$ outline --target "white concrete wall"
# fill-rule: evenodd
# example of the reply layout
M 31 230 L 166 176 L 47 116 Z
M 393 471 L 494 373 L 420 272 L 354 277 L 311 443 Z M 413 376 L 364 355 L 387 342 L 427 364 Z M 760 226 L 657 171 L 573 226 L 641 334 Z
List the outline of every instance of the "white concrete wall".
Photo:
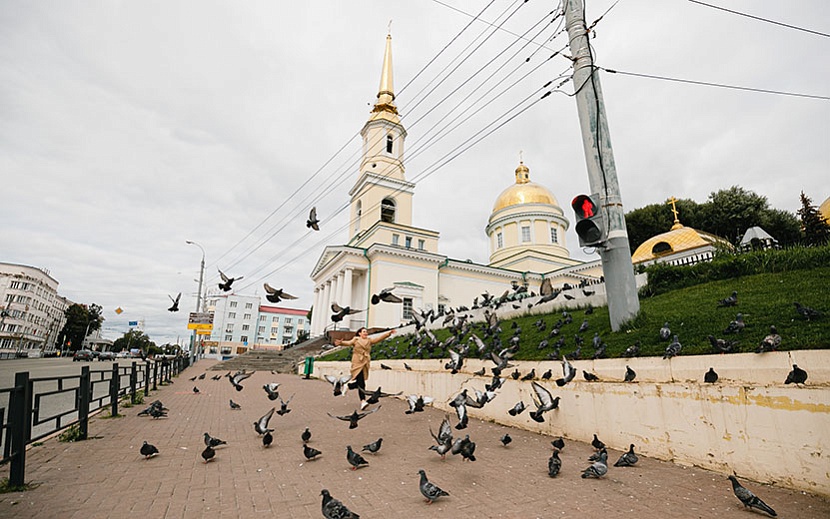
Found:
M 830 450 L 830 352 L 823 350 L 678 357 L 667 361 L 657 357 L 573 361 L 579 371 L 576 379 L 561 389 L 551 381 L 541 383 L 561 399 L 559 409 L 545 414 L 545 423 L 532 422 L 527 412 L 512 418 L 506 411 L 521 400 L 532 407 L 530 382 L 513 381 L 510 376 L 495 400 L 480 409 L 469 409 L 471 416 L 546 434 L 588 442 L 595 432 L 609 447 L 623 452 L 633 442 L 638 452 L 648 456 L 727 474 L 737 471 L 743 477 L 830 497 Z M 369 387 L 383 386 L 384 391 L 426 395 L 436 398 L 436 407 L 455 413 L 447 404 L 463 387 L 482 389 L 491 378 L 471 375 L 483 366 L 489 370 L 493 363 L 469 359 L 456 376 L 443 369 L 444 359 L 406 360 L 414 371 L 405 371 L 402 360 L 383 360 L 392 370 L 380 370 L 378 361 L 373 361 Z M 561 362 L 516 362 L 522 375 L 535 367 L 537 376 L 552 368 L 555 379 L 561 376 Z M 348 362 L 316 362 L 314 375 L 348 373 Z M 785 379 L 794 362 L 810 374 L 805 386 L 783 385 Z M 710 366 L 721 375 L 716 385 L 705 384 L 701 379 Z M 622 382 L 627 364 L 638 373 L 634 383 Z M 602 381 L 591 383 L 583 381 L 582 369 L 596 373 Z

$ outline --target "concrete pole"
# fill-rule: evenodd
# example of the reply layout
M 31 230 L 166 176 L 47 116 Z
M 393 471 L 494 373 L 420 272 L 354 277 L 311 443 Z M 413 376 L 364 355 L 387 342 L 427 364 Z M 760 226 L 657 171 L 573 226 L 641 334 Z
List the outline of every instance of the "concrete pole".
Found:
M 196 308 L 195 310 L 198 314 L 201 308 L 202 296 L 202 290 L 205 267 L 205 250 L 201 245 L 193 241 L 187 240 L 186 244 L 196 245 L 202 252 L 202 256 L 200 266 L 199 286 L 198 287 Z M 195 330 L 193 330 L 191 341 L 191 356 L 190 365 L 193 365 L 196 359 L 196 352 L 198 337 Z
M 602 262 L 607 294 L 609 313 L 612 330 L 618 331 L 622 324 L 634 318 L 639 313 L 639 303 L 618 181 L 599 79 L 589 47 L 587 28 L 584 18 L 583 0 L 567 0 L 565 10 L 566 23 L 574 65 L 573 80 L 591 193 L 599 193 L 601 207 L 605 214 L 608 232 L 607 241 L 598 249 Z

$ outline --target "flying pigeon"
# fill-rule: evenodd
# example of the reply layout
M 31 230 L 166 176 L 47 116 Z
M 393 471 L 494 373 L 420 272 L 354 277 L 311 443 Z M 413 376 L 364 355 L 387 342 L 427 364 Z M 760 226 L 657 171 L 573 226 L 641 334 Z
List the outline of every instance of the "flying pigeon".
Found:
M 362 451 L 367 451 L 373 454 L 377 453 L 380 449 L 382 445 L 383 438 L 381 437 L 375 441 L 363 446 Z
M 593 434 L 593 439 L 591 443 L 592 447 L 597 451 L 599 451 L 606 448 L 606 445 L 600 440 L 598 438 L 597 434 Z
M 205 445 L 214 448 L 221 445 L 227 445 L 227 442 L 222 440 L 218 438 L 212 437 L 209 433 L 205 432 L 204 435 L 204 441 Z
M 727 327 L 723 331 L 724 334 L 736 334 L 745 328 L 746 324 L 742 313 L 737 313 L 735 320 L 731 321 Z
M 273 437 L 271 433 L 271 430 L 268 430 L 262 438 L 262 443 L 265 448 L 267 448 L 271 445 L 273 441 Z
M 402 303 L 403 299 L 393 294 L 394 287 L 382 289 L 378 294 L 373 294 L 371 297 L 371 304 L 376 305 L 381 302 L 394 303 Z
M 278 389 L 281 383 L 270 383 L 263 385 L 263 388 L 266 393 L 269 400 L 273 401 L 279 399 L 279 394 Z
M 736 347 L 739 341 L 731 341 L 724 339 L 719 339 L 709 334 L 707 337 L 715 353 L 730 353 L 736 351 Z
M 508 412 L 511 416 L 516 416 L 521 414 L 526 408 L 526 407 L 523 401 L 520 401 L 512 407 Z
M 449 369 L 451 372 L 451 374 L 456 374 L 460 370 L 463 365 L 464 360 L 464 356 L 460 353 L 452 349 L 448 351 L 450 356 L 450 361 L 445 364 L 445 369 Z
M 291 394 L 293 395 L 286 401 L 284 401 L 281 397 L 280 400 L 280 409 L 276 411 L 278 415 L 282 416 L 290 412 L 291 411 L 288 407 L 288 405 L 291 401 L 295 395 Z
M 231 383 L 237 391 L 242 391 L 243 387 L 240 382 L 252 376 L 254 372 L 247 373 L 243 372 L 238 372 L 229 378 Z
M 331 317 L 332 322 L 338 322 L 342 321 L 345 316 L 362 312 L 365 310 L 359 310 L 353 309 L 348 306 L 344 307 L 340 307 L 335 301 L 331 305 L 331 309 L 334 313 Z
M 241 405 L 235 402 L 231 399 L 229 400 L 230 408 L 233 410 L 239 410 L 241 409 Z
M 322 452 L 314 448 L 304 444 L 303 448 L 303 452 L 306 459 L 311 460 L 322 454 Z
M 671 358 L 679 354 L 682 348 L 682 346 L 678 339 L 678 336 L 675 334 L 671 343 L 666 349 L 664 354 L 663 359 Z
M 206 463 L 212 460 L 215 456 L 215 450 L 209 445 L 202 451 L 201 456 L 204 460 L 205 464 Z
M 559 450 L 559 451 L 563 450 L 565 445 L 563 437 L 560 436 L 558 439 L 554 440 L 551 442 L 552 446 Z
M 353 429 L 358 427 L 358 421 L 368 415 L 378 411 L 381 407 L 379 404 L 375 409 L 365 412 L 359 413 L 355 410 L 351 415 L 337 416 L 326 413 L 331 417 L 350 422 L 349 429 Z
M 304 444 L 308 442 L 311 438 L 312 434 L 307 426 L 301 435 L 301 438 Z
M 670 339 L 671 335 L 671 331 L 668 322 L 665 322 L 659 331 L 659 337 L 661 341 L 667 341 Z
M 347 451 L 346 458 L 348 462 L 352 467 L 351 471 L 352 470 L 358 470 L 356 469 L 363 465 L 368 465 L 368 461 L 367 461 L 358 453 L 353 450 L 349 444 L 346 448 Z
M 561 387 L 572 381 L 576 374 L 576 370 L 564 356 L 562 362 L 563 373 L 563 377 L 556 380 L 557 386 Z
M 292 300 L 299 298 L 290 294 L 289 294 L 282 289 L 276 289 L 272 287 L 267 283 L 264 283 L 264 289 L 266 293 L 266 299 L 270 302 L 274 303 L 278 303 L 284 300 Z
M 704 382 L 712 384 L 716 383 L 719 377 L 712 367 L 710 367 L 708 371 L 705 373 L 704 378 Z
M 405 411 L 405 414 L 411 414 L 417 412 L 423 412 L 425 405 L 430 405 L 434 400 L 432 397 L 416 395 L 409 395 L 407 398 L 407 402 L 409 405 L 409 410 Z
M 442 496 L 449 496 L 449 494 L 434 484 L 428 481 L 427 477 L 424 470 L 420 469 L 418 472 L 420 476 L 420 481 L 419 488 L 421 493 L 426 499 L 428 504 L 430 504 Z
M 323 489 L 321 492 L 322 498 L 322 514 L 325 519 L 359 519 L 359 515 L 351 511 L 340 501 L 332 497 L 327 489 Z
M 561 467 L 561 460 L 559 457 L 559 449 L 554 449 L 552 454 L 548 461 L 548 474 L 551 478 L 555 477 L 559 474 Z
M 276 409 L 273 406 L 268 412 L 253 423 L 255 430 L 258 434 L 263 435 L 268 431 L 268 424 Z
M 812 319 L 818 318 L 822 316 L 821 312 L 810 307 L 804 306 L 797 302 L 794 302 L 795 308 L 799 315 L 800 315 L 808 321 Z
M 307 228 L 311 228 L 315 231 L 319 231 L 319 220 L 317 217 L 316 207 L 312 207 L 309 213 L 308 219 L 306 224 Z
M 176 298 L 174 298 L 168 295 L 168 296 L 173 302 L 172 306 L 168 308 L 169 313 L 170 312 L 175 312 L 179 311 L 179 307 L 178 307 L 181 295 L 181 293 L 179 293 Z
M 350 376 L 343 376 L 338 378 L 331 375 L 324 375 L 324 377 L 328 382 L 332 384 L 333 388 L 333 393 L 335 397 L 340 396 L 345 394 L 348 388 L 347 384 L 350 380 Z
M 534 390 L 536 398 L 533 399 L 537 409 L 529 413 L 530 417 L 535 421 L 540 423 L 544 422 L 543 413 L 558 408 L 560 398 L 558 396 L 554 399 L 548 390 L 534 381 L 531 384 Z
M 512 442 L 512 438 L 510 437 L 509 433 L 505 433 L 500 439 L 500 441 L 505 447 L 510 443 Z
M 223 282 L 218 284 L 219 288 L 224 291 L 227 292 L 231 290 L 231 287 L 234 282 L 243 279 L 244 275 L 236 278 L 228 278 L 220 269 L 219 271 L 220 276 Z
M 599 454 L 599 459 L 583 471 L 581 477 L 584 478 L 602 478 L 606 474 L 608 469 L 607 464 L 607 452 L 603 449 Z
M 776 518 L 777 513 L 752 492 L 740 484 L 735 476 L 730 475 L 728 478 L 732 483 L 733 491 L 736 497 L 748 508 L 756 508 Z
M 793 369 L 789 372 L 784 384 L 789 384 L 793 383 L 797 384 L 804 384 L 808 376 L 806 371 L 800 368 L 795 364 L 793 364 Z
M 159 453 L 158 449 L 154 445 L 150 444 L 146 441 L 144 441 L 142 446 L 139 452 L 147 459 Z
M 449 403 L 450 407 L 455 407 L 459 422 L 455 427 L 456 429 L 461 430 L 467 427 L 468 423 L 468 417 L 466 405 L 468 399 L 467 395 L 467 391 L 466 389 L 456 396 L 454 400 Z
M 733 291 L 729 297 L 719 300 L 717 304 L 718 307 L 730 307 L 737 306 L 738 302 L 737 291 Z
M 634 451 L 634 444 L 630 444 L 630 447 L 628 451 L 622 455 L 614 465 L 616 467 L 629 467 L 633 466 L 638 462 L 638 458 Z
M 770 333 L 766 336 L 764 338 L 756 350 L 756 353 L 762 353 L 770 351 L 776 351 L 780 345 L 782 341 L 782 337 L 778 334 L 777 329 L 774 325 L 770 325 Z
M 583 376 L 586 381 L 592 381 L 590 382 L 598 381 L 599 377 L 592 373 L 585 370 L 583 370 Z
M 626 371 L 624 379 L 625 382 L 632 382 L 635 380 L 636 376 L 636 372 L 628 366 L 626 366 Z

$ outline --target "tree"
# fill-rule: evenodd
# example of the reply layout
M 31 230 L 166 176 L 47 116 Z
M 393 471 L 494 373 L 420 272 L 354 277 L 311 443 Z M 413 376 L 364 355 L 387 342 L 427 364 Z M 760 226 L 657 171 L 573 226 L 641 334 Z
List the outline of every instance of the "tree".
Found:
M 825 218 L 821 215 L 816 206 L 812 205 L 812 201 L 803 191 L 799 194 L 802 206 L 797 212 L 801 222 L 801 229 L 805 244 L 810 245 L 822 245 L 830 241 L 830 225 Z
M 711 193 L 707 202 L 703 206 L 702 210 L 703 216 L 701 224 L 703 230 L 726 239 L 736 246 L 741 238 L 748 228 L 759 225 L 762 219 L 762 215 L 768 208 L 768 201 L 765 197 L 746 190 L 738 186 L 733 186 L 727 189 Z
M 625 217 L 630 246 L 632 253 L 646 240 L 656 235 L 670 231 L 674 221 L 674 216 L 667 202 L 663 203 L 651 204 L 627 213 Z M 696 216 L 699 211 L 699 204 L 686 198 L 675 202 L 679 215 L 680 220 L 685 226 L 697 227 Z
M 122 337 L 115 340 L 113 344 L 113 351 L 129 351 L 132 349 L 139 349 L 145 352 L 145 354 L 149 353 L 151 347 L 156 348 L 157 347 L 143 331 L 136 329 L 131 329 L 122 336 Z
M 775 209 L 769 209 L 766 213 L 762 215 L 762 219 L 759 225 L 771 235 L 781 247 L 798 243 L 801 239 L 801 226 L 797 217 L 791 212 Z
M 66 322 L 61 332 L 61 344 L 66 346 L 72 351 L 76 351 L 82 348 L 86 336 L 100 329 L 104 319 L 101 306 L 93 303 L 88 306 L 76 303 L 68 307 L 65 313 L 66 317 Z

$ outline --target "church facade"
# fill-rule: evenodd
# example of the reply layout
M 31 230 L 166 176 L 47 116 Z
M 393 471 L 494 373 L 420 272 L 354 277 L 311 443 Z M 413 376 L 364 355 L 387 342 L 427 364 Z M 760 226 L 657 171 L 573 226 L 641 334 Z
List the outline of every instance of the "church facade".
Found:
M 599 281 L 602 274 L 599 260 L 587 263 L 571 258 L 564 239 L 569 223 L 555 197 L 545 187 L 530 180 L 530 169 L 521 162 L 515 172 L 515 182 L 498 195 L 485 230 L 490 247 L 490 263 L 485 265 L 449 258 L 438 251 L 440 232 L 413 226 L 412 213 L 415 184 L 406 180 L 404 160 L 405 130 L 400 120 L 394 96 L 391 38 L 388 34 L 377 101 L 361 131 L 362 157 L 357 179 L 350 191 L 349 240 L 344 244 L 326 246 L 310 274 L 315 290 L 310 334 L 317 337 L 334 328 L 355 330 L 360 327 L 394 327 L 411 320 L 412 313 L 422 309 L 440 310 L 468 306 L 485 292 L 498 296 L 516 283 L 536 292 L 545 278 L 551 278 L 554 285 Z M 370 304 L 371 296 L 392 287 L 394 294 L 403 300 L 402 304 Z M 332 323 L 332 303 L 358 311 Z

